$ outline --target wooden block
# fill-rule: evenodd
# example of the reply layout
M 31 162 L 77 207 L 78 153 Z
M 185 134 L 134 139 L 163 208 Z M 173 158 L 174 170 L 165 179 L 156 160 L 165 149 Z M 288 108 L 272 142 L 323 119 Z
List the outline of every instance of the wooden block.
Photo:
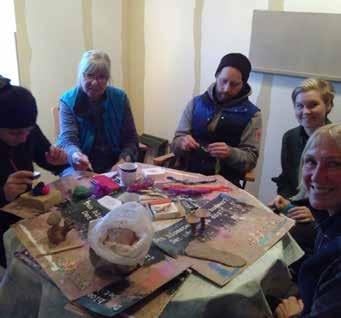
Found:
M 165 203 L 161 204 L 151 205 L 151 208 L 153 212 L 154 216 L 154 220 L 163 220 L 180 218 L 182 216 L 176 205 L 172 202 L 168 203 Z
M 193 240 L 188 246 L 184 252 L 189 256 L 197 258 L 216 262 L 225 265 L 232 267 L 242 267 L 246 265 L 246 260 L 241 257 L 237 255 L 230 253 L 226 251 L 216 249 L 211 246 L 207 244 L 198 242 Z
M 52 207 L 62 202 L 62 199 L 61 192 L 57 190 L 53 189 L 47 195 L 35 196 L 33 196 L 31 192 L 27 192 L 23 194 L 20 196 L 22 204 L 28 207 L 32 208 L 37 209 L 42 212 L 46 212 Z

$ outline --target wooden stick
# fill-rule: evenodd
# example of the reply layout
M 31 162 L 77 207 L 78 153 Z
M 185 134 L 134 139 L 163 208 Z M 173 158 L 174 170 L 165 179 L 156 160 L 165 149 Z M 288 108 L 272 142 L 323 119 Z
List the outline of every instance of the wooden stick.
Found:
M 38 257 L 51 255 L 56 254 L 62 252 L 71 250 L 83 247 L 84 245 L 84 243 L 81 244 L 68 246 L 57 249 L 51 250 L 45 253 L 38 254 L 34 257 Z

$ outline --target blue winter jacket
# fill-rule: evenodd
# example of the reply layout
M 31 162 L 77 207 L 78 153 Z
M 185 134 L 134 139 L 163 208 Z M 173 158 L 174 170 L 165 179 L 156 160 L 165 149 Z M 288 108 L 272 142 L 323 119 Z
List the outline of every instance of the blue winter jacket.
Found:
M 304 305 L 304 310 L 301 317 L 341 317 L 341 213 L 331 216 L 324 210 L 314 214 L 316 221 L 319 224 L 317 237 L 315 243 L 315 248 L 314 255 L 307 259 L 302 265 L 299 276 L 299 284 L 300 292 Z

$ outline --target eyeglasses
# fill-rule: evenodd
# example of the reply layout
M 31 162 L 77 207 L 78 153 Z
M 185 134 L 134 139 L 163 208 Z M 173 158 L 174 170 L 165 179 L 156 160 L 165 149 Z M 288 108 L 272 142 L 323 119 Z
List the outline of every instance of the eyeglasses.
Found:
M 108 77 L 102 74 L 98 75 L 86 73 L 84 73 L 84 77 L 86 81 L 92 81 L 97 80 L 95 81 L 103 83 L 107 82 L 108 78 Z

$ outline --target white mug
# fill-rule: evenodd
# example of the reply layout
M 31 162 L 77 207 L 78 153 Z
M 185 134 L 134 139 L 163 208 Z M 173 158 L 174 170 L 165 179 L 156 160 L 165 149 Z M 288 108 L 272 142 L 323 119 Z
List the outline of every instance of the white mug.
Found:
M 119 174 L 121 182 L 122 185 L 127 186 L 136 182 L 137 173 L 137 169 L 138 165 L 136 163 L 126 162 L 118 165 Z

